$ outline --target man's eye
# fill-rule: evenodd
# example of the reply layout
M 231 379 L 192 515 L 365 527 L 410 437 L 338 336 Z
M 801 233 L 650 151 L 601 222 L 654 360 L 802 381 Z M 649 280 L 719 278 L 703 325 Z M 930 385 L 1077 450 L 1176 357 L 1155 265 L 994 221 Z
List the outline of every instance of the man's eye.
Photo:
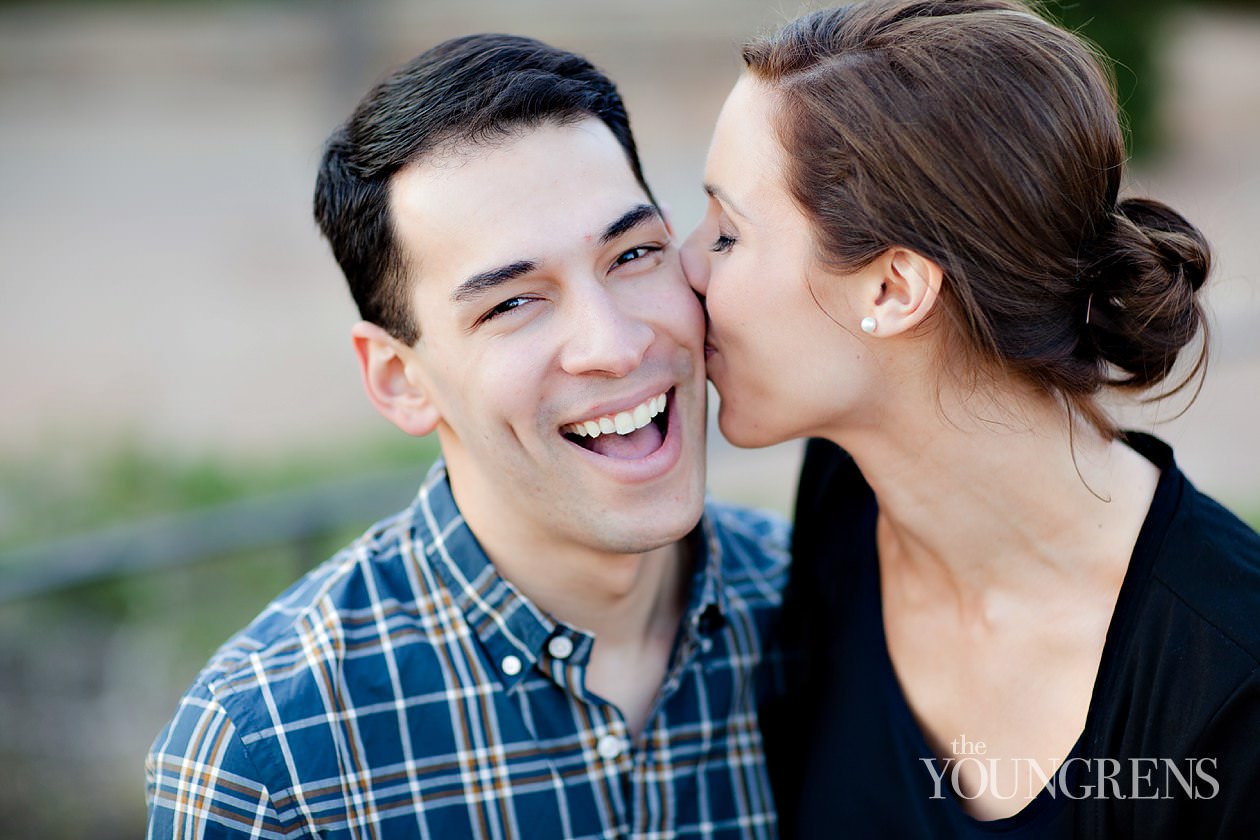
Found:
M 660 251 L 662 248 L 655 246 L 638 246 L 624 252 L 615 259 L 613 265 L 615 267 L 621 265 L 640 259 L 649 254 Z
M 496 317 L 519 307 L 531 299 L 523 297 L 513 297 L 500 303 L 484 314 L 480 320 L 480 324 L 490 320 Z
M 729 250 L 737 242 L 735 238 L 721 233 L 711 247 L 711 251 L 718 253 L 723 253 Z

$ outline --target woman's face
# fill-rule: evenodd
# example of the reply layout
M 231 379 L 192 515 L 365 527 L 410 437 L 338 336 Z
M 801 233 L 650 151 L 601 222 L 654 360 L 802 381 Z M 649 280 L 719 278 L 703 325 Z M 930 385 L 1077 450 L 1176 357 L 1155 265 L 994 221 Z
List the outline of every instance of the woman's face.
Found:
M 799 437 L 823 434 L 863 391 L 864 343 L 855 335 L 860 319 L 844 288 L 852 276 L 831 274 L 817 265 L 811 225 L 790 196 L 784 178 L 785 154 L 774 133 L 774 96 L 766 86 L 746 76 L 735 85 L 718 118 L 706 165 L 705 188 L 709 196 L 706 215 L 683 247 L 683 267 L 694 290 L 705 297 L 709 323 L 706 345 L 707 372 L 720 394 L 719 426 L 730 442 L 747 447 L 764 446 Z

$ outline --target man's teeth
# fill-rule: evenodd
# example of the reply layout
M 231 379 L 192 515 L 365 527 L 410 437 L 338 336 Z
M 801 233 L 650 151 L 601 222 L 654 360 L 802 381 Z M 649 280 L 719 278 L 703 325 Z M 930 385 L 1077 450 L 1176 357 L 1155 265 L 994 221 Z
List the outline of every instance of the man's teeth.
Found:
M 566 425 L 560 428 L 562 433 L 595 438 L 603 434 L 615 433 L 621 435 L 626 435 L 644 427 L 666 408 L 667 393 L 662 393 L 627 411 Z

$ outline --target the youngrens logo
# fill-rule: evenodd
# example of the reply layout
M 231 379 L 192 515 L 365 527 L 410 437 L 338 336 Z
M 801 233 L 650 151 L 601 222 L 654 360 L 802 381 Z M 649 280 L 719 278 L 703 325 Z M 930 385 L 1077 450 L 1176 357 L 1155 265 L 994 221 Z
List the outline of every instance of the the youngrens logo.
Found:
M 1007 800 L 1044 790 L 1049 796 L 1076 799 L 1214 799 L 1220 790 L 1214 758 L 1181 758 L 1131 757 L 1126 759 L 1073 757 L 1047 765 L 1033 759 L 988 757 L 984 741 L 970 741 L 963 736 L 950 743 L 956 756 L 947 759 L 921 758 L 933 783 L 933 799 L 945 799 L 945 784 L 958 798 L 970 800 L 985 797 Z

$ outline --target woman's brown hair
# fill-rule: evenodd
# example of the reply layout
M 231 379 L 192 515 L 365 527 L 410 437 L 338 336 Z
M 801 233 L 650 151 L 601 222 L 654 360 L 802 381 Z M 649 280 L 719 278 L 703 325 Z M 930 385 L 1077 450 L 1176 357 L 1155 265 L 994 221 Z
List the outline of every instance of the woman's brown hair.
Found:
M 962 350 L 981 363 L 955 368 L 1015 373 L 1059 398 L 1108 437 L 1117 432 L 1095 397 L 1107 385 L 1140 392 L 1169 378 L 1179 352 L 1207 327 L 1196 293 L 1209 274 L 1210 256 L 1204 236 L 1177 212 L 1151 199 L 1117 200 L 1126 153 L 1111 76 L 1095 52 L 1078 37 L 1046 21 L 1016 0 L 876 0 L 807 14 L 744 49 L 749 74 L 776 91 L 780 117 L 776 129 L 787 154 L 787 182 L 794 198 L 811 221 L 822 260 L 839 271 L 860 269 L 892 246 L 905 246 L 939 263 L 946 277 L 940 302 Z M 1180 390 L 1204 369 L 1208 344 L 1205 337 L 1193 368 L 1172 391 Z

